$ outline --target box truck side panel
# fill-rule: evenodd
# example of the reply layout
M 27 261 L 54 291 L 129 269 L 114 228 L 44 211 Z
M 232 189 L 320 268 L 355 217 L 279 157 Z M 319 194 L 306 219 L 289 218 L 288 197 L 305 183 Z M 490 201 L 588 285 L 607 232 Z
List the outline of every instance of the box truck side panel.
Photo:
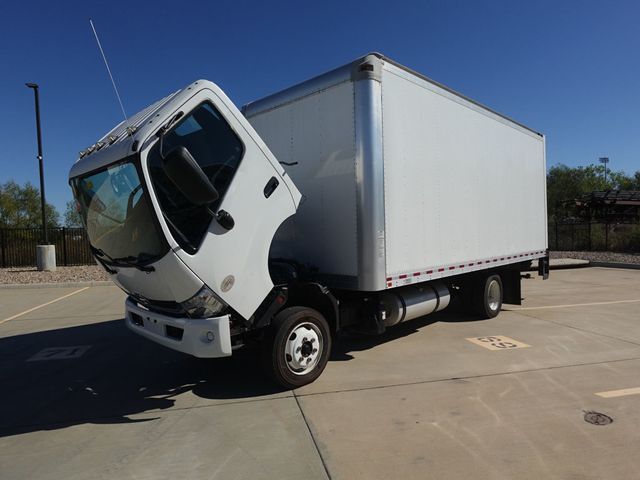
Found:
M 544 141 L 543 137 L 389 63 L 385 63 L 382 73 L 382 90 L 386 256 L 388 276 L 446 266 L 456 265 L 456 273 L 461 273 L 458 266 L 479 260 L 544 250 L 547 246 L 546 231 Z
M 354 89 L 352 81 L 346 81 L 249 117 L 250 122 L 269 147 L 279 161 L 298 164 L 283 167 L 304 195 L 297 214 L 286 222 L 275 237 L 271 257 L 289 258 L 315 266 L 324 274 L 333 275 L 347 279 L 354 279 L 358 273 L 355 159 L 356 152 L 354 124 Z M 352 284 L 356 281 L 344 280 Z

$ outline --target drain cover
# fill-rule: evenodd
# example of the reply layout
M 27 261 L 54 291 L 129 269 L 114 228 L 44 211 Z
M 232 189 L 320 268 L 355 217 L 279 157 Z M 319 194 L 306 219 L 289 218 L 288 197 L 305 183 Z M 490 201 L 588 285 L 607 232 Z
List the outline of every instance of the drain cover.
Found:
M 611 424 L 614 420 L 612 418 L 605 414 L 593 411 L 585 411 L 584 414 L 584 420 L 591 424 L 600 426 L 605 425 Z

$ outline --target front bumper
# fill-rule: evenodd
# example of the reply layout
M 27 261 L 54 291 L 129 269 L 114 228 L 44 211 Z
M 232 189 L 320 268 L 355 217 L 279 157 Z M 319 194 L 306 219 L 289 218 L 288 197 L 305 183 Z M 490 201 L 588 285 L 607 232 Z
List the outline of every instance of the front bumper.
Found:
M 201 358 L 209 358 L 230 356 L 232 352 L 229 319 L 229 315 L 203 319 L 178 318 L 165 315 L 142 308 L 128 298 L 125 303 L 125 321 L 128 328 L 134 332 L 146 338 L 169 348 Z

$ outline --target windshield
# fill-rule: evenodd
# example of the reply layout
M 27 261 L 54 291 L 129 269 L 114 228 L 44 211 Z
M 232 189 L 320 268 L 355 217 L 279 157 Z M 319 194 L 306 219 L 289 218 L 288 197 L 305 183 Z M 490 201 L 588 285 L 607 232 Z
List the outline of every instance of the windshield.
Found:
M 220 198 L 208 206 L 193 205 L 178 189 L 165 173 L 159 149 L 159 142 L 152 148 L 147 158 L 147 164 L 152 184 L 164 216 L 176 242 L 189 253 L 196 252 L 212 220 L 211 211 L 216 211 L 221 204 L 243 156 L 244 148 L 241 141 L 221 114 L 210 103 L 202 103 L 181 120 L 163 139 L 163 155 L 180 145 L 186 147 L 218 192 Z
M 113 259 L 120 259 L 142 263 L 148 263 L 160 257 L 167 251 L 168 247 L 157 225 L 148 196 L 141 182 L 136 166 L 129 160 L 108 167 L 99 171 L 72 180 L 72 187 L 92 246 Z

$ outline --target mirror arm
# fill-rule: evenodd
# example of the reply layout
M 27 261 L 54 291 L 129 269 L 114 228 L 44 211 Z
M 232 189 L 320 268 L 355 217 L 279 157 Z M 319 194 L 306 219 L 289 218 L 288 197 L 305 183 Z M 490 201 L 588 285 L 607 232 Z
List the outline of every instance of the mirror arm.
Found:
M 227 230 L 231 230 L 235 226 L 235 222 L 232 216 L 226 211 L 221 209 L 217 212 L 215 212 L 208 207 L 207 206 L 207 211 L 213 216 L 220 226 Z

